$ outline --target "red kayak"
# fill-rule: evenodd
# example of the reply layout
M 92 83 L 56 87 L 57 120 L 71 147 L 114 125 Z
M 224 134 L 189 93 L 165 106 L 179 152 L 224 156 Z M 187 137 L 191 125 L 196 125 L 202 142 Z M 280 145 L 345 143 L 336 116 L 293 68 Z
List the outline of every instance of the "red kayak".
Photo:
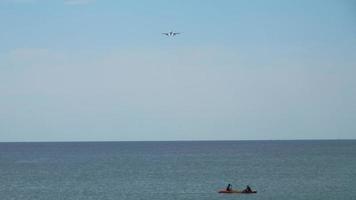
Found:
M 257 193 L 257 191 L 247 192 L 235 190 L 228 190 L 230 191 L 225 190 L 221 190 L 217 192 L 219 193 L 234 194 L 252 194 Z

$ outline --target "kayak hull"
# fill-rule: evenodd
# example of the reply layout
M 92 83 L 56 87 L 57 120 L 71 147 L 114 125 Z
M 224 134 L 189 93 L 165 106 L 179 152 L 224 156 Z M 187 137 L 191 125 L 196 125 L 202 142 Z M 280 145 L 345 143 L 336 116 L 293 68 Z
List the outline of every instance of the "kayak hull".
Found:
M 257 191 L 247 192 L 240 191 L 234 190 L 226 191 L 228 190 L 220 190 L 222 191 L 218 191 L 218 193 L 229 194 L 253 194 L 257 193 Z

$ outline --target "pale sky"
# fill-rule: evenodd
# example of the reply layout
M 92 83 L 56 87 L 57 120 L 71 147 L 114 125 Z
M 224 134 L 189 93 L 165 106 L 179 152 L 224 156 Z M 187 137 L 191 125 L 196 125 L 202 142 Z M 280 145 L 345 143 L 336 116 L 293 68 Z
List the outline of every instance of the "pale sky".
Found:
M 0 0 L 0 141 L 74 141 L 171 140 L 312 139 L 356 139 L 356 0 L 302 0 L 298 1 L 272 0 L 168 0 L 137 1 L 99 0 Z M 173 30 L 183 33 L 173 38 L 168 38 L 160 33 Z

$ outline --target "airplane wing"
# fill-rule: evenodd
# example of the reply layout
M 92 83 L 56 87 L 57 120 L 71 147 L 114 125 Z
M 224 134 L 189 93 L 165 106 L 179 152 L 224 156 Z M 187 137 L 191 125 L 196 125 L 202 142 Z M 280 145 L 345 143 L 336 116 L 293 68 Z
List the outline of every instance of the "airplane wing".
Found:
M 180 32 L 177 32 L 173 33 L 173 36 L 180 34 L 182 34 Z
M 167 36 L 169 36 L 169 33 L 161 33 Z

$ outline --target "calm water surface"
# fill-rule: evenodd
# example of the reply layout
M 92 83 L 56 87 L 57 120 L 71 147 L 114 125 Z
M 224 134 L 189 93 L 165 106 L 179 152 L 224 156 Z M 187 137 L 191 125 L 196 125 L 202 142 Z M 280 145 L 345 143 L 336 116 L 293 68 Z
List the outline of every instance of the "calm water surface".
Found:
M 0 143 L 0 191 L 1 199 L 8 200 L 57 200 L 61 199 L 66 200 L 114 200 L 118 199 L 129 200 L 150 199 L 161 200 L 176 199 L 213 200 L 248 199 L 285 200 L 289 199 L 302 200 L 347 200 L 356 199 L 356 140 L 330 140 L 328 141 L 246 141 L 216 142 L 104 142 L 62 143 Z M 217 194 L 218 190 L 223 188 L 229 183 L 233 184 L 233 188 L 242 189 L 248 184 L 259 194 L 247 195 L 229 195 Z

